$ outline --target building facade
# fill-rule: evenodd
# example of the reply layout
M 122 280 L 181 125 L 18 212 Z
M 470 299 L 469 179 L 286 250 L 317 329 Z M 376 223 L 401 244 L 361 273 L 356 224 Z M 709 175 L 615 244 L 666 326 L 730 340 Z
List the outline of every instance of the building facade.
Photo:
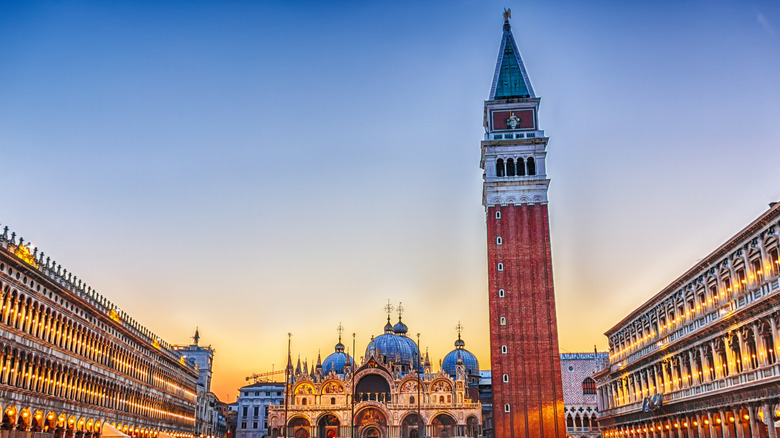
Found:
M 566 431 L 569 436 L 575 438 L 597 438 L 601 436 L 597 417 L 598 413 L 597 386 L 594 377 L 597 372 L 606 367 L 608 360 L 608 353 L 591 352 L 593 353 L 560 353 L 562 372 L 562 379 L 564 403 L 564 410 L 566 417 Z
M 548 140 L 538 123 L 539 98 L 535 94 L 513 36 L 507 10 L 495 73 L 489 97 L 484 106 L 485 137 L 481 144 L 481 167 L 484 171 L 483 202 L 486 212 L 488 246 L 489 312 L 493 393 L 493 428 L 495 437 L 562 437 L 566 435 L 564 417 L 550 242 L 547 193 L 549 182 L 546 176 L 546 151 Z
M 237 403 L 236 438 L 262 438 L 270 435 L 268 431 L 268 416 L 269 406 L 274 405 L 281 405 L 284 400 L 284 382 L 259 382 L 241 388 Z
M 767 211 L 606 332 L 610 345 L 609 367 L 596 376 L 601 414 L 599 420 L 605 437 L 677 438 L 682 436 L 716 438 L 777 437 L 780 394 L 780 364 L 778 360 L 778 319 L 780 315 L 780 264 L 778 238 L 780 227 L 780 204 L 773 203 Z
M 213 362 L 215 350 L 210 346 L 199 346 L 200 337 L 198 328 L 196 329 L 192 344 L 184 346 L 180 345 L 172 345 L 173 349 L 183 358 L 194 365 L 199 375 L 197 382 L 197 401 L 195 434 L 204 437 L 224 437 L 227 430 L 224 416 L 219 408 L 219 401 L 215 394 L 210 390 Z
M 179 435 L 192 435 L 194 429 L 198 374 L 193 365 L 181 359 L 172 347 L 72 274 L 12 233 L 6 227 L 0 238 L 0 360 L 0 411 L 2 415 L 1 429 L 45 433 L 56 437 L 90 437 L 99 434 L 102 424 L 107 423 L 130 435 L 150 437 L 161 431 Z
M 292 362 L 288 363 L 290 377 L 283 404 L 269 406 L 269 415 L 273 436 L 333 438 L 337 437 L 368 438 L 481 437 L 481 406 L 476 388 L 469 383 L 479 381 L 478 365 L 474 356 L 459 345 L 445 359 L 439 372 L 432 372 L 429 359 L 421 356 L 417 344 L 407 336 L 407 327 L 401 320 L 393 326 L 388 322 L 382 335 L 372 338 L 360 363 L 356 363 L 345 351 L 340 339 L 331 355 L 310 369 L 305 362 L 292 369 Z M 448 373 L 450 362 L 454 376 Z

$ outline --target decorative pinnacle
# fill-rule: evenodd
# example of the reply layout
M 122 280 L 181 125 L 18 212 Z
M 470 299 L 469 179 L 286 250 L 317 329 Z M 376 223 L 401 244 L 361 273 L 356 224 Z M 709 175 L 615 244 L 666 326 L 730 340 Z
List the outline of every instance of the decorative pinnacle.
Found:
M 386 310 L 388 323 L 390 322 L 390 315 L 394 309 L 394 308 L 391 304 L 389 298 L 388 301 L 386 305 L 384 307 L 385 312 Z
M 405 310 L 400 301 L 397 309 L 398 313 L 399 321 L 401 321 L 403 311 Z
M 505 8 L 503 13 L 504 19 L 505 24 L 508 24 L 511 17 L 511 8 Z

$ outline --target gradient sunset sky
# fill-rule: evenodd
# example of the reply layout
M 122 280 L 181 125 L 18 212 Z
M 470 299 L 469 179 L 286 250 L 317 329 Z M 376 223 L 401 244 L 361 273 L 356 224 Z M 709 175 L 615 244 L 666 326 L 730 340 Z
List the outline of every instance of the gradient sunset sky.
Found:
M 170 343 L 184 344 L 199 326 L 202 343 L 216 348 L 213 390 L 222 401 L 233 401 L 248 374 L 284 367 L 288 331 L 293 333 L 293 354 L 313 361 L 332 352 L 340 321 L 348 338 L 355 331 L 358 358 L 385 323 L 383 304 L 404 302 L 404 320 L 436 364 L 454 346 L 456 323 L 463 322 L 466 347 L 489 369 L 485 225 L 479 163 L 483 105 L 491 84 L 502 30 L 502 8 L 512 7 L 512 27 L 536 93 L 542 97 L 540 124 L 550 137 L 547 167 L 560 345 L 563 352 L 606 350 L 603 332 L 780 199 L 780 3 L 775 1 L 551 2 L 475 1 L 207 2 L 0 2 L 0 220 Z

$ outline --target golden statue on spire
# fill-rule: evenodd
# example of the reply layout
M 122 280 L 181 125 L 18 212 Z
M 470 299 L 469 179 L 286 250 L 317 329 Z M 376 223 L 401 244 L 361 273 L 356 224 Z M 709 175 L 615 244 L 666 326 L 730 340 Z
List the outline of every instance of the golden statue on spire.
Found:
M 503 14 L 505 23 L 509 24 L 509 20 L 511 17 L 511 8 L 505 8 Z

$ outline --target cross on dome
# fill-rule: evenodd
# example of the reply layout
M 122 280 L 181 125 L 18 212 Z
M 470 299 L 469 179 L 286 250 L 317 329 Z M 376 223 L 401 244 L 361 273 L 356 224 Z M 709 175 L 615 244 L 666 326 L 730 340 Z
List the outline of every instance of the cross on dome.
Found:
M 384 306 L 384 310 L 386 311 L 388 319 L 388 323 L 390 319 L 390 315 L 394 309 L 394 308 L 390 302 L 389 298 L 388 301 L 386 305 Z
M 341 322 L 339 322 L 339 324 L 337 328 L 337 332 L 339 337 L 339 343 L 341 343 L 342 335 L 342 334 L 344 330 L 343 326 Z
M 461 334 L 464 328 L 460 321 L 459 321 L 455 327 L 456 330 L 458 334 L 458 338 L 460 339 L 461 338 Z
M 397 309 L 398 313 L 399 321 L 401 320 L 403 311 L 405 310 L 400 301 Z

